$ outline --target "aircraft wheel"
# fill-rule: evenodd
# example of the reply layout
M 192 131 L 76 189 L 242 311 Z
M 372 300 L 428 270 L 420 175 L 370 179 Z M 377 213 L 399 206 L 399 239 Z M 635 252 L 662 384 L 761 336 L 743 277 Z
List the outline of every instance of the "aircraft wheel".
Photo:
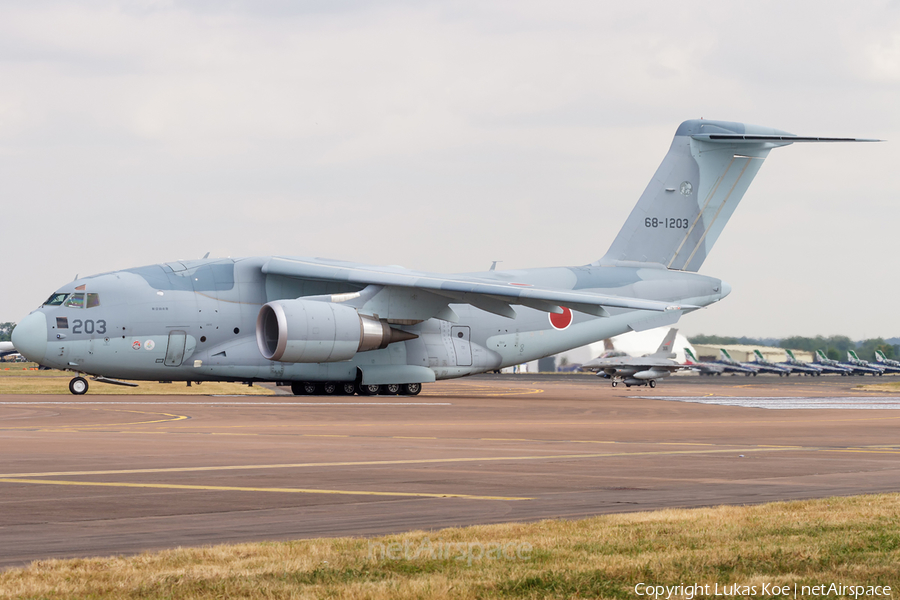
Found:
M 69 388 L 70 392 L 74 395 L 84 395 L 87 391 L 89 386 L 87 380 L 81 377 L 76 377 L 71 380 L 69 384 Z
M 656 381 L 651 379 L 648 384 L 650 388 L 655 388 L 656 386 Z
M 402 384 L 401 390 L 404 395 L 414 396 L 418 395 L 421 391 L 422 387 L 422 383 L 410 383 L 408 384 Z
M 356 384 L 352 382 L 343 382 L 338 384 L 337 389 L 337 394 L 341 395 L 353 396 L 356 392 Z
M 400 393 L 401 389 L 401 384 L 388 384 L 382 387 L 382 393 L 386 395 L 396 395 Z
M 319 388 L 315 383 L 309 382 L 303 382 L 301 385 L 303 395 L 315 395 L 319 393 Z
M 326 395 L 334 395 L 337 391 L 338 387 L 336 383 L 332 382 L 329 382 L 322 384 L 320 388 L 322 393 Z
M 619 382 L 614 381 L 611 383 L 612 387 L 617 387 L 618 383 Z
M 360 394 L 369 396 L 372 395 L 376 395 L 380 392 L 381 386 L 373 384 L 367 385 L 360 384 L 358 387 Z
M 631 384 L 627 384 L 627 383 L 625 384 L 627 388 L 630 388 L 631 386 Z

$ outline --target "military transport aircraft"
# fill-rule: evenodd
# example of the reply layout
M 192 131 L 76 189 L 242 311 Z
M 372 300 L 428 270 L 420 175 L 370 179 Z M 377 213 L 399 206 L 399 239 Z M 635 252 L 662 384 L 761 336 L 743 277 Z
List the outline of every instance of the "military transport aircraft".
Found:
M 582 370 L 594 371 L 600 376 L 611 379 L 612 386 L 616 387 L 620 379 L 627 387 L 648 385 L 652 388 L 656 387 L 656 380 L 670 375 L 675 371 L 688 368 L 671 359 L 675 356 L 673 350 L 677 329 L 671 327 L 656 352 L 639 357 L 625 356 L 602 356 L 586 362 L 581 366 Z
M 684 314 L 719 301 L 731 292 L 728 283 L 697 273 L 771 149 L 799 142 L 869 141 L 850 138 L 801 137 L 773 129 L 722 121 L 692 120 L 679 125 L 669 151 L 604 257 L 583 266 L 482 272 L 450 275 L 324 259 L 280 256 L 176 261 L 81 278 L 61 287 L 16 326 L 12 341 L 22 354 L 44 366 L 75 371 L 109 383 L 122 380 L 277 382 L 290 385 L 294 393 L 418 394 L 423 383 L 484 372 L 544 357 L 623 333 L 674 324 Z M 81 374 L 70 381 L 70 392 L 83 395 L 89 384 Z
M 875 354 L 878 367 L 884 369 L 885 372 L 894 373 L 900 372 L 900 361 L 889 359 L 885 356 L 883 352 L 879 350 L 875 350 Z

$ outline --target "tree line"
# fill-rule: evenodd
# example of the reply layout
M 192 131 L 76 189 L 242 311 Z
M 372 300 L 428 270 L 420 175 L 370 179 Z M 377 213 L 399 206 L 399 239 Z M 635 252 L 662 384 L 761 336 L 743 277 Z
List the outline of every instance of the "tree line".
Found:
M 900 355 L 900 345 L 894 345 L 887 342 L 884 338 L 879 337 L 856 342 L 845 336 L 818 336 L 814 337 L 794 336 L 780 339 L 769 338 L 734 337 L 702 334 L 688 338 L 692 344 L 717 345 L 752 345 L 776 347 L 787 349 L 808 351 L 813 353 L 821 348 L 830 359 L 845 361 L 847 357 L 847 351 L 853 349 L 862 360 L 875 362 L 875 350 L 881 350 L 887 358 L 894 358 Z

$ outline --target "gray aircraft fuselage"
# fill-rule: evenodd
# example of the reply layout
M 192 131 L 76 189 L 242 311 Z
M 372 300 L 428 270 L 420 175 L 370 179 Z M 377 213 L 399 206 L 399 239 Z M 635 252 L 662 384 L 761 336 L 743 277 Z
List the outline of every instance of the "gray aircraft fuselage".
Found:
M 387 348 L 362 352 L 343 362 L 289 363 L 264 359 L 258 348 L 256 332 L 259 310 L 266 302 L 303 296 L 359 292 L 364 286 L 334 281 L 307 281 L 261 272 L 268 257 L 185 261 L 126 270 L 78 279 L 58 289 L 66 298 L 61 305 L 43 305 L 19 324 L 17 338 L 26 356 L 45 366 L 119 379 L 178 381 L 357 381 L 357 369 L 375 367 L 387 376 L 394 365 L 415 365 L 430 368 L 438 379 L 454 378 L 526 362 L 629 331 L 678 321 L 681 311 L 668 314 L 650 311 L 609 308 L 609 317 L 597 317 L 573 311 L 570 325 L 560 329 L 553 325 L 549 313 L 517 305 L 515 319 L 488 313 L 467 304 L 451 304 L 460 319 L 455 323 L 433 318 L 409 325 L 392 326 L 419 337 L 391 344 Z M 731 289 L 720 280 L 694 273 L 651 268 L 605 267 L 585 266 L 466 274 L 483 280 L 608 293 L 700 307 L 721 300 Z M 83 301 L 71 302 L 72 294 L 87 294 Z

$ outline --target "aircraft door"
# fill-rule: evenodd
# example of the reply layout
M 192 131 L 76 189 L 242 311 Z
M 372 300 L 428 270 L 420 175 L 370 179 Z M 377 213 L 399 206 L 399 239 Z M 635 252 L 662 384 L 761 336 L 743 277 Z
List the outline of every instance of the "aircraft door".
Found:
M 167 366 L 180 366 L 183 361 L 185 353 L 186 337 L 186 331 L 174 330 L 169 333 L 167 349 L 164 364 Z
M 451 337 L 456 357 L 456 362 L 457 366 L 472 366 L 472 350 L 470 342 L 470 327 L 466 326 L 453 326 L 451 329 Z

